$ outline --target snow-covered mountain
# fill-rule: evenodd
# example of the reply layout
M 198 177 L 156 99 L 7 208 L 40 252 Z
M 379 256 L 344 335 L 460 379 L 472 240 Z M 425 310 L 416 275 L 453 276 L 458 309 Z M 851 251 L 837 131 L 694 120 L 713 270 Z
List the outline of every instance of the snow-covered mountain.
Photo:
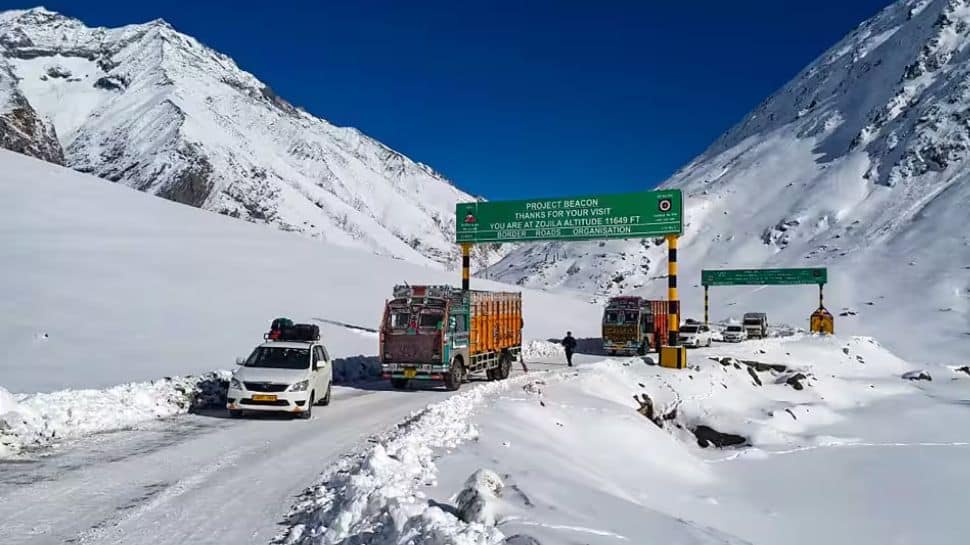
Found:
M 970 172 L 970 3 L 966 0 L 900 0 L 860 25 L 664 184 L 685 190 L 686 232 L 679 246 L 686 310 L 694 316 L 701 311 L 697 286 L 702 268 L 828 265 L 833 282 L 831 306 L 873 306 L 882 297 L 908 312 L 879 312 L 878 319 L 915 320 L 915 310 L 937 317 L 954 333 L 970 333 Z M 603 295 L 636 292 L 659 295 L 666 285 L 666 249 L 652 241 L 626 241 L 524 245 L 490 268 L 490 277 L 512 283 L 550 289 L 593 291 Z M 812 307 L 812 289 L 804 288 L 807 299 L 794 315 L 801 321 Z M 725 307 L 718 298 L 713 311 L 720 319 L 744 310 Z M 776 304 L 783 316 L 791 300 L 783 294 Z M 738 293 L 725 289 L 720 296 Z
M 454 204 L 471 198 L 429 167 L 413 161 L 352 128 L 337 127 L 289 104 L 227 57 L 178 32 L 162 20 L 119 28 L 88 28 L 82 22 L 42 8 L 0 13 L 0 146 L 62 164 L 172 200 L 255 222 L 263 222 L 335 243 L 421 263 L 456 266 L 458 251 L 454 243 Z

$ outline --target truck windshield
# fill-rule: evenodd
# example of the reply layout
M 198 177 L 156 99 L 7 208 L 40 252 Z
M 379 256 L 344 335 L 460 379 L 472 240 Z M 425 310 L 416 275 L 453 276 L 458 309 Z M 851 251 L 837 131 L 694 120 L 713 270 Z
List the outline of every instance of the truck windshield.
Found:
M 438 328 L 443 320 L 443 313 L 435 311 L 424 311 L 419 314 L 419 328 Z
M 757 318 L 749 318 L 744 320 L 744 324 L 747 325 L 761 325 L 761 320 Z
M 634 325 L 638 323 L 639 313 L 635 311 L 607 310 L 604 317 L 604 323 L 609 324 L 619 324 Z
M 398 311 L 396 312 L 392 312 L 388 317 L 388 324 L 391 328 L 398 329 L 404 329 L 408 327 L 410 320 L 410 313 Z
M 245 363 L 244 367 L 256 367 L 290 369 L 305 369 L 309 367 L 310 361 L 310 348 L 257 347 Z

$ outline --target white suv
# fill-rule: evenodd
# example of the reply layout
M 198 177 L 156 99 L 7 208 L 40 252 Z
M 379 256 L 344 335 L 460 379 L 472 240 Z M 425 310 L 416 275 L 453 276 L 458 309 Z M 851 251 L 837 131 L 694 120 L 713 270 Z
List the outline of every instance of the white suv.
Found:
M 709 326 L 703 324 L 691 323 L 680 326 L 679 335 L 679 340 L 680 344 L 686 347 L 707 347 L 711 346 L 712 340 L 712 334 Z
M 729 324 L 722 332 L 722 337 L 725 342 L 741 342 L 747 339 L 747 334 L 743 326 L 739 324 Z
M 332 377 L 332 363 L 324 345 L 318 341 L 299 342 L 271 341 L 257 346 L 248 358 L 236 361 L 241 367 L 234 372 L 229 384 L 227 406 L 231 417 L 241 417 L 244 411 L 268 411 L 293 413 L 307 419 L 311 417 L 313 404 L 328 405 L 330 401 Z

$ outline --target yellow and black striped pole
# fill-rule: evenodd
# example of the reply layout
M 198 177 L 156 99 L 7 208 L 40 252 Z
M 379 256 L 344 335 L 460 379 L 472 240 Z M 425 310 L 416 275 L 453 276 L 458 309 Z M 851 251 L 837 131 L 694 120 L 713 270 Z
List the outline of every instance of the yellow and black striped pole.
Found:
M 824 309 L 823 285 L 824 284 L 819 284 L 819 307 L 820 309 Z
M 678 235 L 667 235 L 668 255 L 668 325 L 669 331 L 668 346 L 677 346 L 679 338 L 679 321 L 680 317 L 679 306 L 679 299 L 677 287 L 677 276 L 678 270 L 677 261 Z
M 709 326 L 709 286 L 705 285 L 704 286 L 704 323 Z
M 472 245 L 468 243 L 461 243 L 462 261 L 462 291 L 468 291 L 470 286 L 470 254 Z

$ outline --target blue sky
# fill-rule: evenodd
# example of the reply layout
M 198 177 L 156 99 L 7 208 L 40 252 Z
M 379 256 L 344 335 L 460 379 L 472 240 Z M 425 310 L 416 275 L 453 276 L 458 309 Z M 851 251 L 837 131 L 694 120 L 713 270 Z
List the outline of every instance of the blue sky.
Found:
M 291 102 L 336 124 L 356 127 L 396 149 L 439 170 L 464 190 L 493 199 L 638 190 L 659 184 L 839 38 L 887 4 L 887 0 L 759 0 L 667 2 L 657 1 L 406 1 L 252 2 L 248 0 L 193 2 L 158 0 L 148 2 L 76 0 L 44 2 L 47 8 L 81 19 L 90 25 L 112 26 L 163 18 L 179 30 L 228 55 Z M 4 9 L 30 7 L 1 0 Z

